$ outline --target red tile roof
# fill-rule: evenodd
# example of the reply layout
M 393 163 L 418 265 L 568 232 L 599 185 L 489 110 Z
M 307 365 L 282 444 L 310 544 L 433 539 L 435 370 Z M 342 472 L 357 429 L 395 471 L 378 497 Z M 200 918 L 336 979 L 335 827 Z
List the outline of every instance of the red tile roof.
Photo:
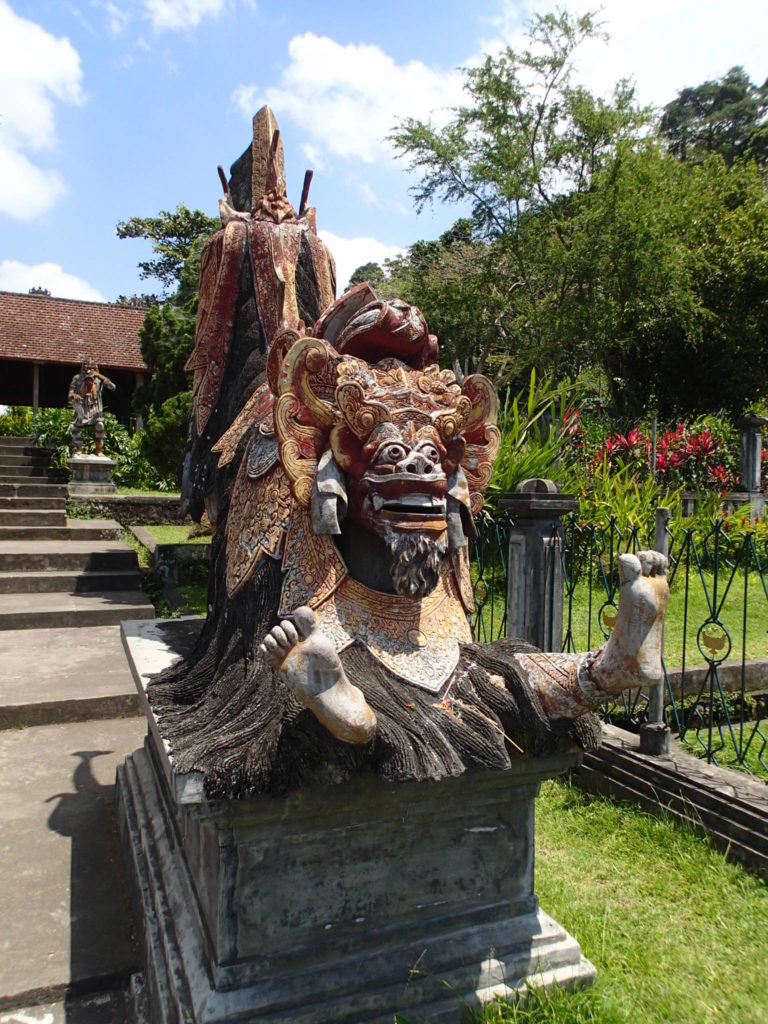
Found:
M 93 359 L 101 366 L 110 368 L 147 371 L 140 349 L 138 334 L 147 309 L 110 304 L 0 291 L 0 358 L 48 363 L 78 364 L 84 359 Z

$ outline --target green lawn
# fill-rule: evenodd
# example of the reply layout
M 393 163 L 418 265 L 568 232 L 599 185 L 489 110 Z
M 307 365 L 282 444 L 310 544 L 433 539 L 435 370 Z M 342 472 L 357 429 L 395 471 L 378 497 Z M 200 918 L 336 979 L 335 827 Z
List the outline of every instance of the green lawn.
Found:
M 183 604 L 176 612 L 176 614 L 183 615 L 207 615 L 207 600 L 208 588 L 207 584 L 197 583 L 190 583 L 188 584 L 180 584 L 176 589 L 183 600 Z
M 720 724 L 720 730 L 715 723 L 712 729 L 712 747 L 717 764 L 722 767 L 736 769 L 746 769 L 764 782 L 768 771 L 768 720 L 746 721 L 742 731 L 738 717 L 734 716 L 732 720 L 733 735 L 725 722 Z M 705 715 L 705 720 L 697 732 L 696 728 L 687 729 L 684 740 L 679 741 L 687 751 L 702 758 L 706 758 L 706 752 L 709 741 L 709 725 Z M 738 758 L 737 745 L 741 746 L 742 762 Z
M 526 1008 L 497 1004 L 470 1018 L 476 1021 L 577 1024 L 753 1024 L 768 1020 L 768 973 L 765 969 L 768 928 L 768 885 L 729 861 L 693 830 L 604 799 L 589 797 L 564 782 L 544 783 L 537 805 L 536 890 L 543 908 L 575 936 L 599 973 L 596 987 L 572 995 L 562 992 L 532 999 Z
M 188 524 L 180 525 L 149 525 L 145 527 L 160 543 L 164 544 L 209 543 L 211 539 L 210 533 L 197 536 L 189 534 L 193 527 Z

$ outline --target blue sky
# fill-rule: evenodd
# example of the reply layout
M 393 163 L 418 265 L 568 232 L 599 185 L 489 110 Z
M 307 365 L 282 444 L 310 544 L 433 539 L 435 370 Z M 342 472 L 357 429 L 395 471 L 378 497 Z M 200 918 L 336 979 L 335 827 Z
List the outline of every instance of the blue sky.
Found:
M 142 242 L 117 240 L 116 221 L 173 208 L 180 202 L 215 215 L 219 188 L 215 165 L 229 166 L 250 141 L 250 116 L 268 100 L 284 134 L 289 195 L 297 204 L 305 168 L 315 169 L 311 200 L 317 207 L 319 228 L 337 258 L 340 286 L 359 263 L 391 255 L 419 238 L 434 238 L 452 223 L 459 211 L 439 208 L 416 216 L 408 191 L 414 181 L 383 139 L 400 116 L 441 117 L 461 99 L 461 76 L 455 69 L 507 44 L 516 45 L 532 12 L 554 7 L 539 0 L 391 0 L 387 3 L 217 0 L 0 0 L 0 289 L 22 291 L 41 284 L 57 295 L 108 300 L 155 286 L 140 281 L 135 264 L 148 254 Z M 620 76 L 634 76 L 641 102 L 663 105 L 681 88 L 721 75 L 734 64 L 743 64 L 755 82 L 768 77 L 768 5 L 762 0 L 735 0 L 726 6 L 709 0 L 606 0 L 601 14 L 611 42 L 590 44 L 580 59 L 579 77 L 594 90 L 605 94 Z M 598 5 L 575 0 L 569 8 L 577 13 Z

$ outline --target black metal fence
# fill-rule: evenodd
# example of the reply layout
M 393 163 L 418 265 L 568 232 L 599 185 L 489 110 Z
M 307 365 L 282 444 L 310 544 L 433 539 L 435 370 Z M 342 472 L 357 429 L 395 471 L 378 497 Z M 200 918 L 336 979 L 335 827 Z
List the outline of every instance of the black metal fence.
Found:
M 768 775 L 768 535 L 730 518 L 695 526 L 680 524 L 668 531 L 670 600 L 665 631 L 664 686 L 664 716 L 671 729 L 689 749 L 716 764 L 746 769 L 758 775 Z M 600 524 L 580 522 L 574 515 L 558 529 L 564 584 L 564 622 L 563 651 L 584 651 L 601 645 L 612 631 L 618 607 L 618 559 L 621 554 L 653 546 L 654 523 L 621 531 L 614 518 Z M 484 643 L 507 634 L 506 600 L 509 519 L 480 518 L 478 536 L 471 549 L 476 608 L 473 624 L 475 638 Z M 635 731 L 647 719 L 650 693 L 632 689 L 602 709 L 605 720 Z

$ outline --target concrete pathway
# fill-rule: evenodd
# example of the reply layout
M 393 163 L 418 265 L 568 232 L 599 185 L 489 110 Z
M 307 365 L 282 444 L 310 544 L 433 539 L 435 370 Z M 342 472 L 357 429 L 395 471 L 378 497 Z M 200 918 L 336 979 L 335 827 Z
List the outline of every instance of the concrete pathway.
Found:
M 3 925 L 0 935 L 0 1016 L 10 1008 L 58 999 L 66 996 L 124 989 L 139 964 L 122 859 L 116 834 L 114 812 L 114 782 L 116 765 L 143 742 L 144 719 L 133 718 L 46 726 L 0 732 L 0 837 L 0 897 Z
M 116 767 L 143 742 L 145 723 L 120 638 L 120 619 L 153 616 L 153 608 L 141 591 L 135 551 L 120 540 L 120 525 L 111 521 L 66 520 L 66 491 L 47 467 L 48 454 L 30 449 L 24 439 L 0 439 L 0 812 L 0 1024 L 127 1024 L 126 987 L 139 962 L 124 870 L 116 832 L 114 804 Z
M 0 1024 L 126 1024 L 125 989 L 139 962 L 124 869 L 116 833 L 114 806 L 115 767 L 142 744 L 146 728 L 122 646 L 119 625 L 0 631 L 0 853 Z

